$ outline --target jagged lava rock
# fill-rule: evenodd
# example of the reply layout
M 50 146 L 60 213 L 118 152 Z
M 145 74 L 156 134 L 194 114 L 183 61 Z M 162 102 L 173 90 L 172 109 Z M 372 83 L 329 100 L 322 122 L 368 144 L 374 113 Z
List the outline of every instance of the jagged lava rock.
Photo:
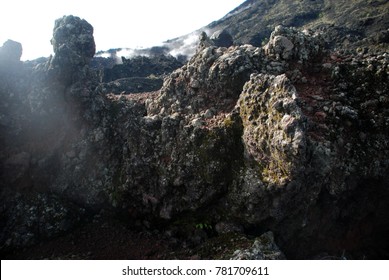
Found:
M 33 117 L 41 116 L 34 127 L 32 137 L 19 139 L 18 144 L 1 147 L 2 162 L 21 167 L 22 175 L 15 174 L 30 191 L 52 192 L 67 200 L 93 210 L 114 209 L 136 224 L 166 224 L 188 218 L 200 220 L 205 217 L 210 224 L 233 224 L 255 234 L 271 230 L 279 247 L 290 258 L 308 257 L 323 251 L 338 253 L 339 248 L 356 251 L 369 246 L 375 250 L 380 246 L 387 246 L 385 234 L 388 230 L 388 131 L 388 58 L 386 54 L 369 57 L 362 54 L 348 57 L 326 52 L 319 33 L 311 31 L 301 32 L 291 28 L 277 27 L 264 49 L 248 45 L 217 48 L 204 36 L 195 56 L 185 65 L 167 77 L 160 92 L 123 96 L 105 95 L 86 63 L 92 52 L 78 51 L 74 43 L 59 49 L 48 66 L 58 66 L 54 82 L 47 77 L 54 67 L 38 66 L 32 89 L 26 93 L 31 101 L 27 106 Z M 67 28 L 66 18 L 59 21 L 58 26 L 63 26 L 65 34 L 76 41 L 84 28 Z M 9 191 L 16 189 L 20 182 L 9 179 L 1 186 Z M 89 39 L 91 28 L 85 28 Z M 18 134 L 15 128 L 9 136 Z M 19 121 L 9 126 L 18 127 Z M 70 75 L 70 69 L 79 75 Z
M 264 47 L 264 51 L 268 56 L 276 58 L 278 60 L 288 60 L 294 58 L 301 62 L 307 61 L 308 59 L 313 57 L 317 55 L 323 46 L 323 41 L 320 37 L 320 33 L 314 33 L 309 30 L 305 30 L 302 32 L 296 30 L 298 29 L 290 28 L 286 28 L 282 26 L 277 26 L 271 34 L 269 41 Z
M 59 194 L 55 199 L 49 198 L 50 203 L 58 203 L 64 209 L 84 195 L 93 197 L 93 191 L 87 184 L 83 184 L 82 173 L 86 170 L 78 165 L 80 159 L 90 161 L 93 167 L 93 162 L 84 148 L 81 154 L 79 148 L 88 146 L 86 139 L 91 132 L 84 133 L 87 126 L 89 130 L 95 124 L 103 104 L 102 95 L 93 94 L 94 76 L 88 69 L 87 63 L 94 53 L 94 43 L 91 26 L 78 18 L 70 16 L 57 20 L 54 44 L 56 55 L 48 61 L 31 68 L 19 61 L 17 68 L 1 72 L 1 79 L 0 93 L 4 102 L 1 107 L 1 142 L 5 144 L 1 150 L 1 191 L 2 199 L 6 200 L 18 192 L 22 193 L 18 203 L 27 205 L 31 208 L 38 209 L 33 214 L 44 220 L 52 220 L 51 213 L 43 211 L 47 205 L 46 193 Z M 12 237 L 10 243 L 6 235 L 2 241 L 7 242 L 2 249 L 8 250 L 21 244 L 28 245 L 57 234 L 61 231 L 71 229 L 85 212 L 75 206 L 73 213 L 75 223 L 71 223 L 65 228 L 41 225 L 24 228 L 25 237 L 33 237 L 25 242 L 18 240 L 18 236 Z M 3 212 L 6 226 L 4 235 L 14 232 L 19 234 L 23 220 L 15 220 L 12 213 L 19 211 L 18 216 L 26 215 L 25 220 L 29 220 L 28 215 L 32 214 L 29 210 L 23 214 L 24 210 L 10 204 L 7 211 Z M 75 171 L 81 168 L 80 173 Z M 91 107 L 86 108 L 85 104 Z
M 249 82 L 246 83 L 242 93 L 238 102 L 238 106 L 244 127 L 243 138 L 246 148 L 247 155 L 256 160 L 262 173 L 262 180 L 283 185 L 285 181 L 292 178 L 292 174 L 298 169 L 304 166 L 306 147 L 306 138 L 304 125 L 305 119 L 296 101 L 297 97 L 297 91 L 285 75 L 275 76 L 270 76 L 262 74 L 253 74 Z
M 93 27 L 86 21 L 74 16 L 64 16 L 64 17 L 56 20 L 51 42 L 55 54 L 51 61 L 51 67 L 55 69 L 59 67 L 61 68 L 61 76 L 66 76 L 66 80 L 71 79 L 72 72 L 77 71 L 88 63 L 95 54 L 95 44 L 93 36 Z

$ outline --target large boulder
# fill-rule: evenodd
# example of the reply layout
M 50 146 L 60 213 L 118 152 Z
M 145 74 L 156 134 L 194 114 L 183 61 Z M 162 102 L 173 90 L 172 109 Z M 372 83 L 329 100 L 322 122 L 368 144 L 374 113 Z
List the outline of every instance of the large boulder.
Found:
M 278 60 L 287 60 L 296 59 L 300 62 L 308 61 L 309 59 L 314 57 L 318 55 L 323 46 L 323 41 L 320 33 L 315 33 L 309 30 L 305 30 L 301 32 L 296 29 L 292 28 L 287 28 L 281 25 L 276 27 L 274 31 L 272 32 L 268 43 L 264 46 L 264 50 L 267 55 Z
M 282 185 L 291 180 L 293 174 L 304 166 L 306 147 L 306 138 L 304 125 L 305 118 L 297 104 L 297 92 L 285 74 L 277 76 L 272 76 L 261 74 L 253 74 L 249 82 L 247 82 L 238 102 L 240 114 L 244 127 L 244 132 L 242 137 L 245 145 L 247 155 L 257 162 L 262 174 L 262 181 L 272 184 L 280 184 Z
M 227 30 L 223 29 L 224 30 L 221 30 L 214 32 L 210 38 L 217 47 L 229 47 L 233 45 L 233 39 L 231 35 Z

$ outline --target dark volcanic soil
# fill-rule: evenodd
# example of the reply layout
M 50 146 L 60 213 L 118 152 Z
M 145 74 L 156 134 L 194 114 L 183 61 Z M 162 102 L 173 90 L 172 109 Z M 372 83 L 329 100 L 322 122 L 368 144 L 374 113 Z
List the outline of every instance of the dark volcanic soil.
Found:
M 14 252 L 4 257 L 7 259 L 87 259 L 104 260 L 127 259 L 164 259 L 168 258 L 172 250 L 166 240 L 158 234 L 154 234 L 146 232 L 139 232 L 132 230 L 119 221 L 115 220 L 107 220 L 103 222 L 91 222 L 80 227 L 68 234 L 23 250 Z
M 29 260 L 38 259 L 49 259 L 54 260 L 58 259 L 69 260 L 81 259 L 98 260 L 149 260 L 178 259 L 182 260 L 189 259 L 229 259 L 237 248 L 241 249 L 250 247 L 253 241 L 243 235 L 233 234 L 228 234 L 206 238 L 203 238 L 199 243 L 195 244 L 188 239 L 169 236 L 166 232 L 172 232 L 166 229 L 165 234 L 158 230 L 141 230 L 135 229 L 129 224 L 122 220 L 112 217 L 103 217 L 83 225 L 67 234 L 22 250 L 11 252 L 1 257 L 3 259 Z

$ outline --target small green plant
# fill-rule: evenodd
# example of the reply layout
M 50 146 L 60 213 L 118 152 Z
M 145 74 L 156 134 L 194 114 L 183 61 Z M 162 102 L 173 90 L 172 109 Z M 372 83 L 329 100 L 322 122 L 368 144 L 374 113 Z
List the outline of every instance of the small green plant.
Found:
M 269 38 L 264 38 L 261 43 L 261 45 L 262 47 L 266 45 L 269 41 Z
M 198 229 L 205 230 L 212 230 L 212 225 L 211 225 L 207 223 L 199 223 L 194 226 Z

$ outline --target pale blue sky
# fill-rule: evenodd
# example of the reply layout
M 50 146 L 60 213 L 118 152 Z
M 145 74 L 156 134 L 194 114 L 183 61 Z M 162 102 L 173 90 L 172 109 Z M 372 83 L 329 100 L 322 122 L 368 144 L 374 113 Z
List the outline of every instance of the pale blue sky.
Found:
M 83 18 L 93 25 L 97 50 L 106 50 L 110 48 L 132 48 L 147 47 L 159 44 L 163 41 L 187 34 L 200 28 L 222 17 L 239 5 L 245 0 L 110 0 L 102 1 L 80 0 L 51 0 L 3 0 L 0 9 L 0 46 L 8 39 L 21 42 L 23 46 L 23 53 L 22 60 L 33 59 L 42 56 L 49 56 L 53 51 L 50 42 L 55 19 L 70 14 Z

